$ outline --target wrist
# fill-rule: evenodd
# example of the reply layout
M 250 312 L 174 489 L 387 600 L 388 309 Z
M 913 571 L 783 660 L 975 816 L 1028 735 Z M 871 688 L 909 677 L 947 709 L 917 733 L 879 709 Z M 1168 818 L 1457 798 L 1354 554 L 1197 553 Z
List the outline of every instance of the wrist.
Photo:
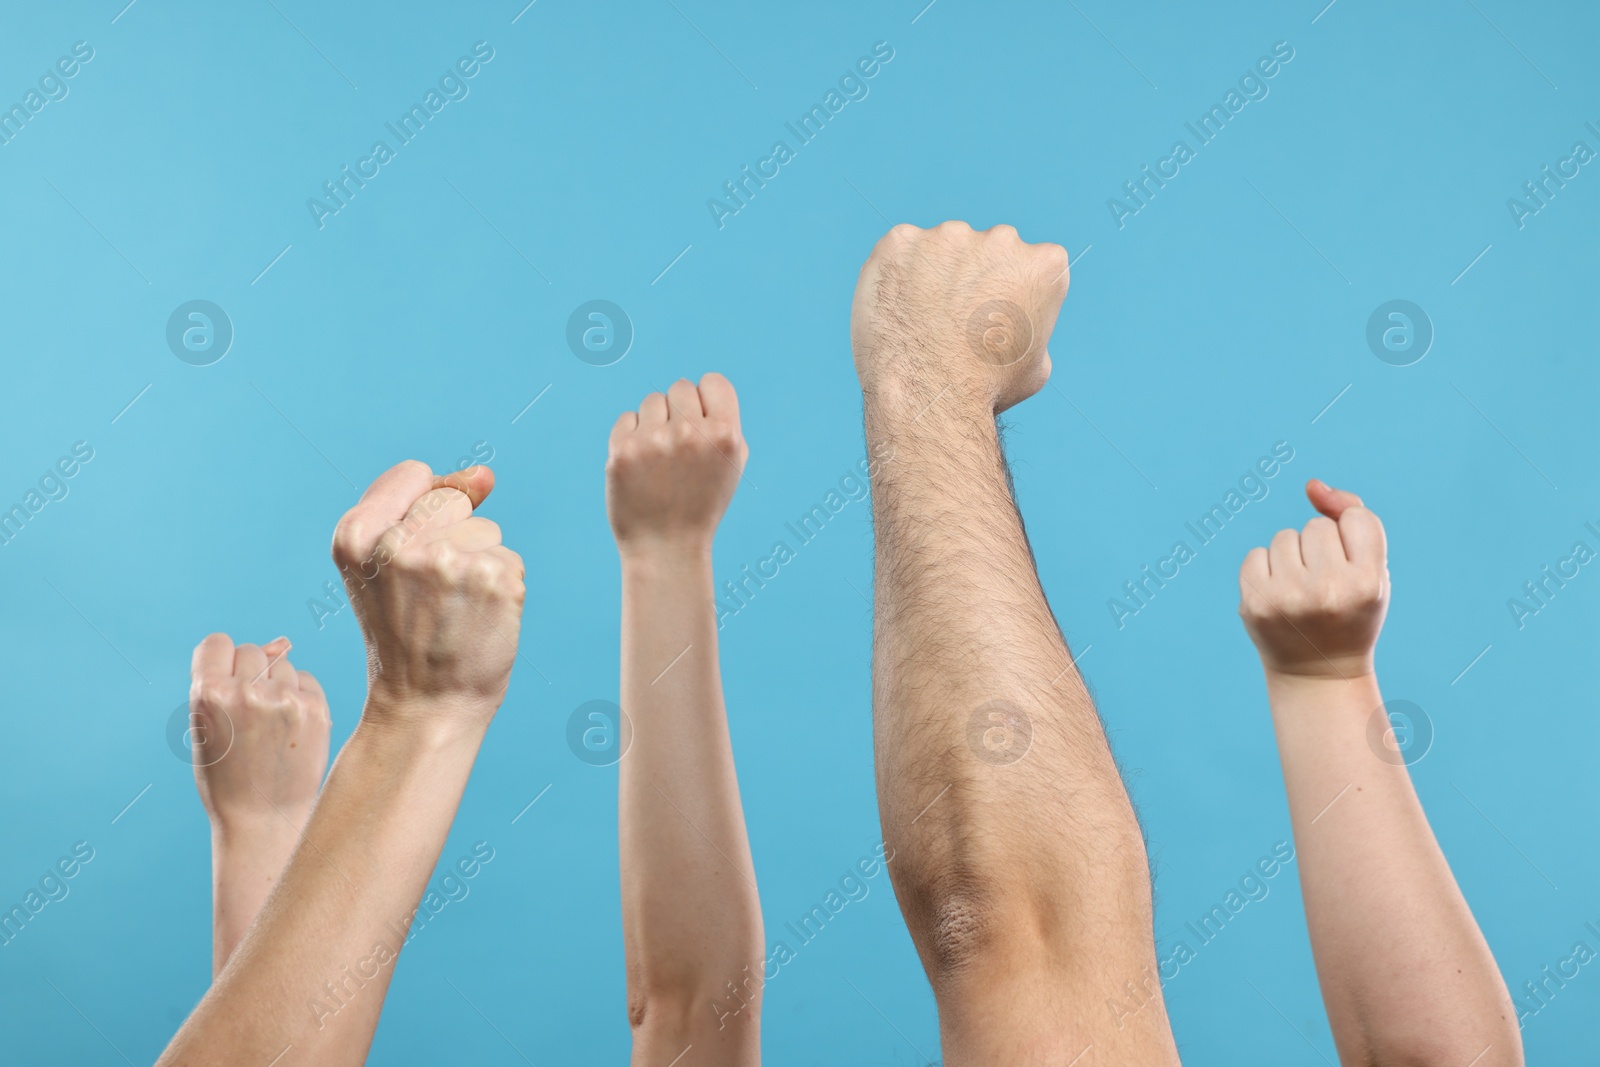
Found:
M 1264 671 L 1268 688 L 1331 692 L 1341 690 L 1354 690 L 1376 685 L 1376 675 L 1372 668 L 1351 670 L 1345 669 L 1343 674 L 1307 672 L 1268 666 Z
M 625 577 L 645 578 L 711 569 L 713 531 L 702 536 L 667 538 L 635 538 L 617 545 Z
M 211 815 L 213 851 L 224 856 L 240 853 L 254 853 L 264 846 L 270 847 L 287 842 L 291 844 L 298 839 L 299 829 L 308 822 L 314 800 L 298 805 L 283 805 L 265 810 L 222 812 Z
M 1294 728 L 1299 724 L 1314 723 L 1320 726 L 1331 725 L 1334 721 L 1347 719 L 1353 728 L 1360 729 L 1373 711 L 1382 705 L 1382 696 L 1375 673 L 1368 671 L 1339 675 L 1298 673 L 1269 667 L 1265 673 L 1267 691 L 1276 729 Z
M 869 417 L 895 425 L 924 422 L 935 417 L 941 420 L 992 420 L 996 412 L 996 400 L 987 382 L 976 378 L 933 374 L 888 373 L 862 377 L 861 382 L 864 407 Z
M 1346 683 L 1375 676 L 1375 658 L 1371 651 L 1363 654 L 1326 656 L 1305 662 L 1291 663 L 1277 662 L 1262 655 L 1263 670 L 1269 681 L 1276 680 L 1285 683 L 1302 682 Z
M 391 692 L 376 684 L 370 690 L 359 721 L 351 739 L 376 750 L 388 758 L 423 760 L 455 751 L 468 751 L 475 754 L 501 701 L 469 695 L 410 695 Z

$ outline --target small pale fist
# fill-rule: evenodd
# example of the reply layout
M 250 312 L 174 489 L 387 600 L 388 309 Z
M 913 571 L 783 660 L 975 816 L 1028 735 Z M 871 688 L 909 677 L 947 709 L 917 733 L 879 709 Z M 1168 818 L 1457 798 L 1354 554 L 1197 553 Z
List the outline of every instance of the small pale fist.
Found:
M 1314 480 L 1307 485 L 1307 496 L 1320 514 L 1299 531 L 1281 530 L 1268 548 L 1253 548 L 1240 571 L 1241 603 L 1239 612 L 1269 674 L 1347 680 L 1372 673 L 1375 646 L 1387 609 L 1390 592 L 1384 529 L 1377 516 L 1362 505 L 1359 497 Z
M 504 698 L 516 652 L 525 593 L 522 557 L 502 544 L 499 525 L 473 512 L 493 489 L 494 475 L 480 465 L 446 476 L 435 476 L 425 464 L 407 460 L 381 475 L 337 525 L 331 552 L 341 571 L 367 645 L 369 690 L 366 718 L 387 719 L 421 703 L 429 706 L 433 726 L 486 726 Z
M 1051 371 L 1047 344 L 1069 285 L 1067 254 L 1060 245 L 1023 243 L 1014 227 L 1000 226 L 979 233 L 963 222 L 949 221 L 927 231 L 905 224 L 895 226 L 878 242 L 862 269 L 855 294 L 851 320 L 852 345 L 861 385 L 868 397 L 909 395 L 932 397 L 953 389 L 955 400 L 983 405 L 989 412 L 1000 412 L 1041 390 Z
M 620 552 L 625 556 L 657 551 L 709 553 L 717 526 L 736 489 L 749 453 L 741 432 L 737 393 L 722 374 L 708 373 L 696 385 L 681 378 L 665 393 L 647 394 L 637 411 L 624 412 L 612 429 L 606 471 L 608 515 Z
M 328 706 L 321 687 L 310 673 L 296 670 L 288 660 L 289 642 L 282 637 L 264 646 L 234 643 L 227 635 L 216 632 L 203 640 L 193 653 L 190 697 L 192 752 L 199 795 L 213 825 L 234 829 L 270 827 L 287 820 L 295 826 L 302 825 L 314 805 L 328 761 L 330 722 Z

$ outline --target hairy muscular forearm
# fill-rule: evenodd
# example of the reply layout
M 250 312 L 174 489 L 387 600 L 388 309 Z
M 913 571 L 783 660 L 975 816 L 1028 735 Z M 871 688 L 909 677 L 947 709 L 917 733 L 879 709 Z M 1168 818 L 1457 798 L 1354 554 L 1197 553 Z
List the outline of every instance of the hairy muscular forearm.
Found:
M 908 909 L 937 911 L 951 902 L 920 898 L 925 891 L 981 878 L 985 893 L 1015 894 L 1024 907 L 1013 914 L 1060 925 L 1039 943 L 1078 944 L 1102 914 L 1126 907 L 1126 889 L 1149 900 L 1144 861 L 1128 856 L 1124 836 L 1138 831 L 1095 710 L 1044 597 L 1007 480 L 996 425 L 986 409 L 952 390 L 937 398 L 871 396 L 865 409 L 868 444 L 888 455 L 873 478 L 876 535 L 875 736 L 883 822 L 897 856 L 898 888 Z M 1008 740 L 1004 721 L 977 712 L 992 701 L 1004 701 L 1020 715 Z M 983 747 L 990 729 L 1000 729 L 998 751 Z M 926 872 L 953 872 L 953 879 L 919 877 Z M 1021 865 L 1028 877 L 1007 879 Z

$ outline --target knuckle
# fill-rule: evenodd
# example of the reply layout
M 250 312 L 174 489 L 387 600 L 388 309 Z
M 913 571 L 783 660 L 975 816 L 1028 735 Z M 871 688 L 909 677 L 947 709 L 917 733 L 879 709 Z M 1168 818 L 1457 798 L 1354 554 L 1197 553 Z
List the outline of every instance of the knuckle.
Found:
M 492 556 L 478 553 L 471 555 L 462 562 L 469 587 L 479 592 L 491 592 L 501 587 L 504 579 L 503 564 Z
M 670 428 L 663 426 L 654 428 L 640 438 L 637 446 L 638 460 L 643 461 L 651 461 L 666 457 L 671 454 L 673 443 L 673 434 Z
M 462 552 L 450 541 L 440 540 L 429 545 L 426 550 L 408 555 L 414 558 L 417 566 L 422 569 L 439 572 L 451 577 L 458 575 L 462 568 Z
M 1350 606 L 1350 599 L 1346 591 L 1339 584 L 1331 583 L 1316 588 L 1311 595 L 1310 604 L 1312 613 L 1320 617 L 1329 618 L 1344 614 Z
M 231 701 L 231 687 L 215 679 L 206 678 L 197 680 L 191 685 L 190 701 L 193 708 L 209 710 L 216 710 L 227 706 Z
M 731 422 L 721 420 L 710 423 L 706 428 L 706 433 L 712 443 L 723 449 L 736 449 L 744 444 L 739 426 Z
M 332 544 L 332 554 L 336 561 L 352 562 L 358 559 L 367 540 L 368 525 L 364 519 L 353 510 L 342 516 L 335 529 Z

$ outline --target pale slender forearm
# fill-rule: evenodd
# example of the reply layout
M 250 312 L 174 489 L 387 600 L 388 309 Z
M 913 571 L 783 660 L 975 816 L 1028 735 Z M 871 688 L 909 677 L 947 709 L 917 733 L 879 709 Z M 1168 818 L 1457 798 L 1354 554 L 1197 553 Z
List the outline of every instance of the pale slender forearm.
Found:
M 1331 1025 L 1344 1063 L 1445 1065 L 1472 1062 L 1478 1067 L 1502 1067 L 1522 1062 L 1515 1014 L 1495 962 L 1436 842 L 1400 755 L 1382 744 L 1384 722 L 1371 726 L 1383 700 L 1374 675 L 1342 679 L 1312 679 L 1268 673 L 1268 687 L 1297 846 L 1299 872 L 1315 960 Z
M 213 894 L 213 978 L 219 975 L 256 917 L 284 869 L 298 841 L 299 829 L 307 823 L 308 812 L 265 814 L 246 822 L 226 826 L 217 821 L 212 828 Z
M 638 1035 L 634 1061 L 664 1052 L 669 1060 L 692 1040 L 701 1054 L 745 1063 L 756 1045 L 762 950 L 761 914 L 722 697 L 710 556 L 707 550 L 634 552 L 623 558 L 621 699 L 633 727 L 631 746 L 620 764 L 619 804 L 623 915 L 630 1005 Z M 739 988 L 738 999 L 728 993 L 729 982 Z
M 162 1057 L 162 1064 L 232 1064 L 250 1062 L 288 1050 L 281 1064 L 359 1065 L 366 1056 L 403 938 L 447 835 L 481 739 L 481 732 L 432 732 L 400 724 L 393 715 L 380 726 L 365 718 L 336 760 L 301 842 L 254 923 L 218 978 Z M 426 707 L 402 712 L 418 724 L 429 720 Z

